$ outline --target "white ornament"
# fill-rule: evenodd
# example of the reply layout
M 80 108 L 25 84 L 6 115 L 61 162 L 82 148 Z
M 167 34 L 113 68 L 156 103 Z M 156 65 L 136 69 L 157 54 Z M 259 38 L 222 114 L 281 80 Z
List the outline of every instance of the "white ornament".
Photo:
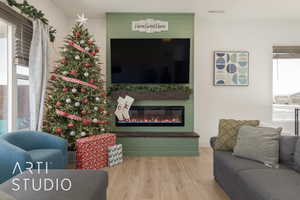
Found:
M 105 128 L 101 128 L 101 131 L 104 132 L 105 132 Z
M 50 109 L 54 108 L 53 107 L 49 105 L 48 108 Z
M 99 120 L 95 118 L 94 120 L 93 118 L 93 123 L 97 123 L 98 121 Z
M 85 51 L 89 51 L 90 49 L 91 48 L 87 47 L 86 46 Z
M 80 102 L 76 102 L 75 105 L 75 107 L 79 107 L 80 106 Z
M 106 109 L 105 111 L 104 109 L 103 114 L 106 115 L 107 113 Z
M 79 24 L 80 25 L 86 25 L 88 20 L 87 17 L 86 19 L 84 14 L 81 15 L 77 15 L 78 17 L 78 19 L 76 20 Z
M 75 58 L 76 60 L 80 60 L 80 56 L 78 55 L 76 55 Z
M 105 100 L 102 102 L 105 104 L 107 104 L 107 101 Z
M 87 136 L 86 135 L 86 133 L 85 132 L 81 132 L 80 136 L 81 135 L 83 137 Z
M 86 71 L 84 74 L 85 77 L 88 77 L 89 75 L 88 71 L 87 73 Z
M 94 110 L 97 111 L 100 109 L 98 107 L 94 107 Z
M 101 98 L 97 97 L 94 99 L 98 102 L 101 100 L 99 99 Z
M 86 41 L 82 40 L 81 39 L 80 44 L 84 44 L 85 42 Z
M 63 71 L 62 73 L 63 75 L 67 75 L 69 73 L 67 71 Z
M 66 100 L 67 103 L 71 103 L 71 99 L 69 98 L 67 99 Z
M 76 87 L 75 89 L 74 87 L 71 91 L 73 92 L 71 93 L 76 93 L 77 91 Z
M 71 131 L 70 134 L 70 136 L 75 136 L 76 135 L 75 131 Z
M 63 52 L 67 52 L 67 48 L 65 48 L 64 47 Z

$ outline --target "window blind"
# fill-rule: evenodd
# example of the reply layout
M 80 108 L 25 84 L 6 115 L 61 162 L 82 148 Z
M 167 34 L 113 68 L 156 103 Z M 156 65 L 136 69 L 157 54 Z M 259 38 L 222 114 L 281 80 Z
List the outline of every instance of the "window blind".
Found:
M 7 21 L 15 26 L 15 36 L 14 51 L 15 49 L 14 56 L 14 64 L 18 65 L 27 66 L 28 66 L 29 62 L 29 58 L 30 48 L 32 38 L 33 30 L 32 21 L 28 19 L 14 10 L 3 2 L 0 2 L 0 18 L 1 18 Z
M 273 58 L 276 59 L 300 59 L 300 46 L 273 46 Z

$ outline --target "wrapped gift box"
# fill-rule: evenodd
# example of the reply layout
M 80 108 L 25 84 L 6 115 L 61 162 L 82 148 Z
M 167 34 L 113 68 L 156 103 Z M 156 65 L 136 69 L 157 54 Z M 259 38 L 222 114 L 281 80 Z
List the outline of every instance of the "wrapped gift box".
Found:
M 119 145 L 116 145 L 108 147 L 108 166 L 111 167 L 112 167 L 119 164 L 123 162 L 123 151 L 122 144 L 117 144 Z
M 109 134 L 103 134 L 84 138 L 76 140 L 76 157 L 77 161 L 76 165 L 77 169 L 100 169 L 106 167 L 107 167 L 108 161 L 108 147 L 110 146 L 114 146 L 116 143 L 116 136 L 115 134 L 111 134 L 107 133 Z

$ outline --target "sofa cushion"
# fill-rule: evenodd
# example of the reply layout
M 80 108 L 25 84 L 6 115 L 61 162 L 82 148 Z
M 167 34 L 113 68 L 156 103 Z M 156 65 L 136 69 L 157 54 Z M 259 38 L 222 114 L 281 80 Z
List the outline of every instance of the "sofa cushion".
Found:
M 294 156 L 296 145 L 298 138 L 297 136 L 281 136 L 279 140 L 280 150 L 279 162 L 284 165 L 289 166 L 287 167 L 293 168 L 294 166 Z
M 239 132 L 236 146 L 235 146 L 233 155 L 257 161 L 274 166 L 278 164 L 279 158 L 279 139 L 282 128 L 277 129 L 268 127 L 260 127 L 242 126 L 239 130 Z
M 48 170 L 47 174 L 45 170 L 41 170 L 39 173 L 36 169 L 31 175 L 28 171 L 15 177 L 20 180 L 29 179 L 28 186 L 25 190 L 24 184 L 20 184 L 23 182 L 17 182 L 21 187 L 19 191 L 13 191 L 12 188 L 16 188 L 12 181 L 8 181 L 0 185 L 0 191 L 3 191 L 14 197 L 17 200 L 106 200 L 106 192 L 108 185 L 108 175 L 106 171 L 100 170 Z M 32 185 L 33 181 L 38 184 L 40 180 L 44 181 L 45 177 L 54 181 L 59 180 L 59 190 L 54 189 L 50 191 L 45 191 L 42 186 L 42 189 L 38 191 L 34 191 Z M 71 180 L 72 186 L 69 191 L 65 191 L 61 189 L 61 183 L 63 179 L 67 179 Z M 66 184 L 65 188 L 69 188 Z
M 14 200 L 16 199 L 11 196 L 5 193 L 0 191 L 0 200 Z
M 37 170 L 38 166 L 36 162 L 47 162 L 48 164 L 48 168 L 51 169 L 59 169 L 64 168 L 64 163 L 61 161 L 65 160 L 63 159 L 63 155 L 61 151 L 57 149 L 39 149 L 35 150 L 29 151 L 28 152 L 31 157 L 33 161 L 34 167 L 35 170 L 36 168 Z M 43 169 L 45 167 L 45 163 L 40 166 Z
M 251 170 L 247 170 L 239 172 L 239 180 L 241 184 L 241 188 L 240 188 L 243 192 L 247 199 L 264 200 L 294 200 L 299 199 L 300 195 L 300 174 L 299 174 L 293 170 L 289 169 L 253 169 Z
M 225 119 L 221 119 L 219 123 L 219 132 L 218 137 L 215 143 L 214 148 L 215 150 L 232 151 L 233 151 L 233 149 L 236 144 L 238 132 L 241 126 L 246 126 L 244 125 L 253 126 L 257 126 L 259 125 L 259 121 L 257 120 L 237 120 Z
M 294 169 L 298 171 L 299 173 L 300 171 L 300 139 L 298 139 L 296 144 L 294 158 L 294 163 L 295 161 L 294 165 Z
M 267 167 L 263 164 L 262 163 L 251 160 L 239 158 L 240 157 L 233 156 L 231 152 L 221 151 L 215 151 L 214 154 L 214 162 L 218 164 L 223 166 L 223 168 L 227 168 L 226 171 L 229 170 L 235 173 L 239 173 L 238 172 L 243 170 L 258 169 L 267 169 Z

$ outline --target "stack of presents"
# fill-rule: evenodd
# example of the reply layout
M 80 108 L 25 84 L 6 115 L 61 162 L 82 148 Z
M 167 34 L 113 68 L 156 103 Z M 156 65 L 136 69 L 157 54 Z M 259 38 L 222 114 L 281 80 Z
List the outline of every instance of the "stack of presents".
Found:
M 76 165 L 77 169 L 100 169 L 108 166 L 111 167 L 118 164 L 123 162 L 122 145 L 116 145 L 116 134 L 100 134 L 102 135 L 97 135 L 76 140 L 76 161 L 77 159 Z

